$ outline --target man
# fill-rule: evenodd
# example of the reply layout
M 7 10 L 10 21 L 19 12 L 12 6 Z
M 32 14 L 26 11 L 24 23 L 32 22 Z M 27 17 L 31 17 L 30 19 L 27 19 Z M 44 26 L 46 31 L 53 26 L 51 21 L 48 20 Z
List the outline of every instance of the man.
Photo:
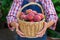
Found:
M 56 24 L 58 18 L 55 10 L 53 4 L 51 0 L 14 0 L 8 15 L 7 17 L 7 21 L 8 25 L 14 24 L 13 25 L 11 28 L 9 25 L 9 30 L 10 28 L 13 32 L 15 28 L 17 29 L 16 32 L 18 34 L 16 38 L 18 39 L 16 40 L 46 40 L 46 32 L 47 28 L 49 28 L 53 30 L 55 30 L 56 26 L 55 28 Z M 16 16 L 18 11 L 22 6 L 24 3 L 25 1 L 25 3 L 30 2 L 41 2 L 42 5 L 44 9 L 46 17 L 47 23 L 46 21 L 44 27 L 42 31 L 38 32 L 36 36 L 38 38 L 25 38 L 24 34 L 18 29 L 18 25 L 19 26 L 17 22 Z

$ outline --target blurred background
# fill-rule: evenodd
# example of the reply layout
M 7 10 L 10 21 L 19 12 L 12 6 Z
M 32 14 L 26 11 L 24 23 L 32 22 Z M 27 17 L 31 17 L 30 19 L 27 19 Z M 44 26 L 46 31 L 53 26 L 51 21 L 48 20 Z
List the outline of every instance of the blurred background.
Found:
M 14 0 L 0 0 L 0 40 L 15 40 L 14 37 L 15 33 L 10 31 L 8 28 L 7 24 L 6 17 L 8 13 L 10 8 L 13 1 Z M 58 40 L 55 38 L 58 38 L 60 40 L 59 37 L 60 39 L 60 0 L 52 0 L 53 3 L 55 7 L 55 9 L 57 13 L 58 17 L 58 21 L 56 27 L 57 27 L 55 31 L 50 29 L 47 30 L 47 34 L 49 38 L 53 38 L 50 40 Z

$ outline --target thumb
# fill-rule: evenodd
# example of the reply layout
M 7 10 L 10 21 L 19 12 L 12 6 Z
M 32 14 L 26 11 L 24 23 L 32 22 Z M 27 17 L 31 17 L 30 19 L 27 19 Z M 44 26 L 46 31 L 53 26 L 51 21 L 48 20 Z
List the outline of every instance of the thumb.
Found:
M 44 22 L 44 27 L 47 27 L 47 22 Z
M 20 29 L 19 28 L 19 24 L 17 22 L 16 24 L 16 30 Z
M 20 26 L 18 25 L 20 24 L 16 23 L 16 27 Z
M 47 23 L 48 22 L 44 22 L 44 27 Z

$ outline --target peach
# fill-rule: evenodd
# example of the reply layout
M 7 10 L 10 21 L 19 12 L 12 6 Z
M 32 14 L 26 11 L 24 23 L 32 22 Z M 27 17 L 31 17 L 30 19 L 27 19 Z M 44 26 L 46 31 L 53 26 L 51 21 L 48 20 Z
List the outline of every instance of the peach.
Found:
M 37 14 L 38 14 L 36 11 L 32 11 L 32 13 L 36 15 Z
M 22 12 L 21 11 L 20 16 L 25 14 L 26 13 Z
M 40 14 L 38 14 L 43 20 L 44 16 L 41 12 Z
M 26 13 L 28 13 L 32 12 L 32 9 L 28 9 L 27 11 L 26 9 Z
M 20 19 L 21 18 L 23 20 L 27 20 L 27 16 L 26 18 L 27 15 L 21 15 Z
M 42 19 L 41 18 L 39 15 L 35 15 L 34 17 L 34 21 L 37 22 L 38 22 Z
M 33 13 L 29 13 L 28 15 L 27 13 L 27 18 L 28 20 L 32 20 L 34 18 L 34 14 Z

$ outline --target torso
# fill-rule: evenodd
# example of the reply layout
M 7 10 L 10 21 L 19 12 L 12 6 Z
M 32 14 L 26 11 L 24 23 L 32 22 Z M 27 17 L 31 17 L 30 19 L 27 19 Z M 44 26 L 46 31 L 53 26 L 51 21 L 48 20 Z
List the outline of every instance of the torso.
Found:
M 35 5 L 31 5 L 29 6 L 25 8 L 24 8 L 23 12 L 25 12 L 25 10 L 30 9 L 32 9 L 38 12 L 39 13 L 41 13 L 41 10 L 39 6 Z M 22 7 L 30 2 L 27 0 L 24 0 L 22 6 Z M 42 5 L 41 2 L 36 2 L 38 3 Z M 31 2 L 32 2 L 31 0 L 30 3 Z M 33 1 L 33 2 L 34 2 L 35 1 Z

